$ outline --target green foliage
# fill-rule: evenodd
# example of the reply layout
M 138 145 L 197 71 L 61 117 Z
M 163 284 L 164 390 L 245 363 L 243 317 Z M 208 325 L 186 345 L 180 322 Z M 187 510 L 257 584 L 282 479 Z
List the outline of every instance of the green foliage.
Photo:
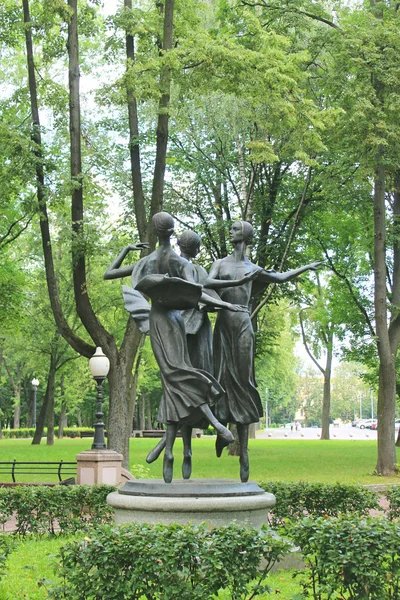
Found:
M 35 432 L 35 428 L 20 428 L 16 429 L 4 429 L 2 432 L 4 439 L 21 439 L 32 438 Z M 64 437 L 81 437 L 81 433 L 92 433 L 94 436 L 94 429 L 90 427 L 66 427 L 63 431 Z M 59 428 L 55 426 L 54 431 L 55 436 L 59 435 L 58 434 Z M 46 437 L 47 433 L 47 428 L 44 428 L 43 432 L 42 437 Z
M 0 534 L 0 579 L 3 577 L 6 571 L 5 566 L 6 561 L 8 556 L 14 547 L 14 541 L 8 535 L 3 533 L 4 534 Z
M 394 600 L 399 598 L 400 572 L 400 554 L 398 549 L 400 530 L 400 524 L 377 518 L 360 519 L 343 517 L 341 518 L 323 518 L 302 520 L 292 532 L 293 541 L 300 547 L 307 569 L 300 577 L 305 597 L 321 600 L 328 600 L 334 598 L 352 598 L 360 600 Z
M 368 514 L 369 510 L 378 508 L 378 497 L 377 493 L 360 485 L 355 485 L 338 483 L 334 484 L 311 483 L 303 481 L 296 482 L 274 481 L 270 481 L 259 484 L 264 490 L 275 495 L 277 504 L 270 510 L 270 521 L 273 526 L 284 524 L 287 519 L 293 523 L 306 516 L 315 518 L 322 517 L 329 517 L 352 514 L 360 517 Z
M 386 496 L 389 503 L 389 509 L 387 515 L 390 520 L 396 520 L 400 519 L 400 487 L 396 486 L 393 486 L 386 491 Z
M 21 535 L 32 534 L 41 535 L 59 533 L 73 533 L 79 531 L 86 531 L 96 525 L 110 522 L 112 518 L 112 509 L 106 504 L 106 498 L 109 493 L 116 490 L 111 486 L 59 486 L 54 487 L 38 486 L 21 486 L 14 488 L 0 488 L 0 523 L 6 523 L 13 515 L 16 520 L 16 532 Z
M 63 585 L 51 591 L 56 597 L 77 600 L 84 598 L 118 600 L 147 598 L 169 600 L 179 598 L 190 600 L 208 600 L 223 589 L 228 589 L 231 599 L 255 598 L 268 589 L 265 579 L 273 564 L 288 552 L 290 544 L 277 538 L 266 528 L 259 530 L 234 524 L 208 529 L 204 526 L 186 526 L 174 524 L 168 526 L 140 524 L 136 523 L 128 526 L 100 528 L 83 541 L 69 543 L 60 550 L 60 563 L 57 568 L 64 580 Z M 262 571 L 257 571 L 263 559 Z

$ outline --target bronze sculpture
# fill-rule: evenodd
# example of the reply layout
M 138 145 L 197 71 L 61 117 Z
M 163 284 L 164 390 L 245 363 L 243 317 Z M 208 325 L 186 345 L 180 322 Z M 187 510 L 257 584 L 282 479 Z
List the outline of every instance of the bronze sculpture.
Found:
M 158 249 L 129 267 L 120 267 L 130 248 L 124 250 L 105 273 L 105 280 L 131 275 L 133 287 L 151 297 L 152 303 L 149 315 L 149 329 L 152 348 L 159 366 L 163 387 L 163 394 L 160 404 L 158 420 L 167 425 L 163 469 L 164 482 L 171 482 L 173 471 L 173 446 L 178 429 L 182 425 L 195 425 L 201 418 L 205 418 L 217 431 L 222 445 L 227 445 L 233 441 L 233 434 L 216 419 L 210 408 L 223 393 L 223 389 L 210 373 L 195 368 L 191 365 L 188 352 L 183 318 L 179 310 L 196 306 L 199 301 L 209 305 L 234 312 L 245 310 L 241 306 L 208 296 L 194 280 L 193 273 L 188 261 L 178 256 L 169 243 L 175 227 L 173 219 L 168 213 L 157 213 L 153 218 L 153 226 L 159 241 Z
M 126 247 L 105 273 L 105 280 L 131 275 L 133 287 L 123 286 L 125 304 L 141 331 L 150 332 L 151 344 L 160 369 L 163 390 L 157 421 L 167 424 L 165 436 L 148 455 L 147 462 L 154 461 L 165 447 L 163 474 L 164 482 L 171 483 L 173 471 L 173 445 L 180 426 L 184 440 L 184 457 L 182 473 L 185 480 L 191 475 L 191 427 L 209 423 L 217 430 L 216 453 L 220 457 L 224 447 L 233 441 L 232 433 L 225 427 L 229 423 L 236 423 L 240 444 L 240 480 L 247 483 L 249 475 L 248 444 L 248 427 L 262 416 L 262 407 L 254 376 L 254 334 L 249 312 L 253 280 L 260 286 L 289 281 L 308 270 L 314 270 L 322 263 L 318 262 L 283 273 L 263 269 L 251 262 L 246 256 L 246 247 L 252 241 L 253 229 L 250 223 L 241 220 L 231 225 L 230 237 L 233 248 L 232 254 L 213 263 L 208 277 L 205 271 L 189 262 L 198 252 L 199 239 L 187 233 L 179 239 L 183 256 L 178 256 L 171 246 L 170 239 L 174 230 L 174 219 L 167 213 L 158 213 L 153 218 L 153 226 L 159 241 L 159 246 L 155 251 L 128 267 L 120 266 L 130 250 L 144 248 L 146 243 Z M 199 307 L 199 303 L 219 310 L 214 335 L 214 364 L 211 364 L 211 332 L 207 316 Z M 142 293 L 152 298 L 151 308 Z
M 257 421 L 263 415 L 261 400 L 256 387 L 254 372 L 254 334 L 249 311 L 244 311 L 239 314 L 233 314 L 229 320 L 223 312 L 219 312 L 214 332 L 214 374 L 226 392 L 215 408 L 215 414 L 222 423 L 236 423 L 240 446 L 240 477 L 242 482 L 248 481 L 249 473 L 248 446 L 248 425 Z M 233 246 L 232 254 L 215 262 L 211 268 L 209 276 L 205 282 L 205 287 L 217 289 L 222 299 L 249 307 L 252 294 L 252 281 L 256 279 L 258 284 L 281 283 L 289 281 L 308 270 L 314 270 L 322 263 L 316 262 L 294 270 L 283 273 L 263 269 L 251 262 L 246 255 L 246 247 L 253 239 L 253 229 L 250 223 L 243 221 L 238 221 L 232 224 L 230 231 L 230 239 Z M 216 448 L 217 456 L 221 456 L 223 445 L 217 433 Z

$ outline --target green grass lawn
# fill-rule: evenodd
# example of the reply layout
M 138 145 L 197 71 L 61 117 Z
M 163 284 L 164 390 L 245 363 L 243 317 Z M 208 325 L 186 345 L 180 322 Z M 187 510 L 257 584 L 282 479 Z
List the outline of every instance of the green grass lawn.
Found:
M 55 567 L 56 563 L 56 555 L 60 547 L 68 541 L 75 538 L 69 537 L 56 537 L 54 538 L 34 539 L 30 538 L 19 542 L 17 548 L 10 556 L 7 562 L 7 573 L 0 583 L 0 600 L 44 600 L 48 597 L 45 587 L 37 585 L 39 581 L 56 581 Z M 292 580 L 292 571 L 280 571 L 271 575 L 268 582 L 272 590 L 272 594 L 259 597 L 264 599 L 278 597 L 282 600 L 291 600 L 296 593 L 300 594 L 300 587 L 296 580 Z M 222 594 L 220 599 L 229 600 L 227 595 Z
M 376 441 L 346 441 L 333 440 L 329 441 L 283 440 L 261 439 L 249 441 L 251 472 L 251 479 L 259 481 L 272 480 L 284 480 L 289 481 L 304 480 L 329 483 L 342 482 L 368 484 L 374 483 L 399 482 L 399 478 L 381 478 L 373 475 L 377 457 Z M 91 447 L 91 438 L 55 440 L 54 446 L 47 446 L 44 439 L 40 446 L 32 446 L 29 440 L 0 440 L 0 461 L 11 461 L 15 458 L 20 461 L 51 461 L 55 460 L 74 461 L 76 454 Z M 215 439 L 209 436 L 193 440 L 193 478 L 239 478 L 238 458 L 228 456 L 225 450 L 220 460 L 215 457 L 214 447 Z M 132 438 L 130 446 L 130 465 L 146 465 L 145 458 L 150 449 L 157 443 L 158 439 L 146 439 Z M 178 439 L 175 445 L 175 478 L 181 477 L 182 440 Z M 162 458 L 148 466 L 151 478 L 162 478 Z

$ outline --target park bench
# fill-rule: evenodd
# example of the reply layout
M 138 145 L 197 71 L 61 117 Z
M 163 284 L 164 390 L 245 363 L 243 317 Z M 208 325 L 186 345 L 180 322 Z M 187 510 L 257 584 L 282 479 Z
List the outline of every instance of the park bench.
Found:
M 4 482 L 0 481 L 0 487 L 8 487 L 28 485 L 43 485 L 47 486 L 62 485 L 75 485 L 75 481 L 77 462 L 65 462 L 61 460 L 57 462 L 21 462 L 15 460 L 11 462 L 0 462 L 0 479 L 5 475 L 11 476 L 12 482 Z M 35 476 L 38 475 L 46 475 L 45 479 L 57 478 L 57 481 L 25 481 L 21 480 L 21 476 Z
M 133 437 L 154 438 L 161 438 L 165 435 L 165 430 L 160 429 L 156 430 L 133 430 Z M 193 429 L 192 437 L 200 438 L 203 431 Z M 177 437 L 181 437 L 182 435 L 180 430 L 177 434 Z

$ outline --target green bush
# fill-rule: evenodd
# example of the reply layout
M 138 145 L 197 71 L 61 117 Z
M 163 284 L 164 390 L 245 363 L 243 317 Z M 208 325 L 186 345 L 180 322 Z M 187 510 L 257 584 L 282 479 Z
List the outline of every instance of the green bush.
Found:
M 347 517 L 319 519 L 308 519 L 301 521 L 292 531 L 292 538 L 300 548 L 308 570 L 298 573 L 305 597 L 317 600 L 327 600 L 343 598 L 362 600 L 398 600 L 400 596 L 400 553 L 399 549 L 400 523 L 390 522 L 384 518 L 351 519 Z
M 35 428 L 21 428 L 17 429 L 3 429 L 2 434 L 4 439 L 27 438 L 32 438 L 35 432 Z M 47 437 L 47 429 L 45 428 L 43 432 L 42 437 Z
M 272 481 L 260 483 L 260 487 L 276 496 L 276 504 L 270 511 L 269 519 L 272 526 L 281 525 L 286 519 L 297 520 L 307 516 L 313 517 L 326 516 L 338 516 L 342 514 L 354 514 L 360 516 L 368 515 L 369 510 L 379 508 L 378 501 L 378 494 L 372 490 L 356 484 L 324 484 L 304 482 L 280 482 Z
M 228 589 L 230 599 L 255 598 L 269 590 L 264 581 L 273 564 L 288 551 L 289 545 L 276 537 L 266 528 L 261 531 L 233 524 L 208 530 L 205 526 L 188 526 L 173 524 L 168 526 L 137 524 L 119 527 L 104 527 L 82 541 L 69 543 L 62 547 L 56 571 L 63 579 L 63 584 L 50 591 L 50 598 L 74 600 L 90 599 L 95 600 L 131 600 L 145 598 L 156 600 L 209 600 L 222 589 Z M 262 572 L 258 571 L 261 560 L 265 561 Z
M 116 489 L 112 486 L 100 485 L 102 486 L 21 486 L 14 488 L 0 488 L 0 524 L 6 523 L 13 515 L 16 520 L 16 533 L 23 535 L 32 533 L 40 535 L 57 532 L 64 533 L 73 533 L 77 531 L 85 531 L 94 525 L 111 522 L 113 513 L 112 509 L 106 504 L 106 495 Z
M 8 556 L 12 549 L 14 544 L 13 541 L 8 534 L 0 534 L 0 579 L 3 577 L 6 571 L 5 566 Z
M 35 428 L 21 428 L 17 429 L 2 429 L 3 439 L 28 438 L 32 438 L 35 433 Z M 63 429 L 63 437 L 80 437 L 81 432 L 89 432 L 94 435 L 94 429 L 91 427 L 68 427 Z M 54 434 L 57 438 L 59 432 L 59 428 L 55 426 L 54 430 Z M 44 428 L 42 435 L 42 437 L 47 437 L 47 428 Z
M 393 486 L 386 491 L 386 496 L 389 502 L 389 509 L 387 515 L 390 520 L 399 519 L 400 517 L 400 486 Z

